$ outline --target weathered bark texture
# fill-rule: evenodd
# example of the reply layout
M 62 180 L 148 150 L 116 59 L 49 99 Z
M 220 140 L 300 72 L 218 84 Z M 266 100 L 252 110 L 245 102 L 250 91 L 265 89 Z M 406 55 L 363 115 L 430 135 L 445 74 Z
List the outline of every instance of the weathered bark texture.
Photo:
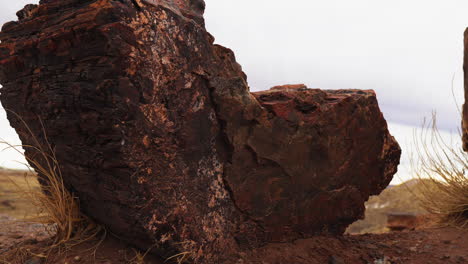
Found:
M 281 86 L 265 92 L 250 93 L 246 78 L 232 51 L 213 43 L 214 39 L 204 28 L 202 0 L 169 0 L 161 1 L 115 0 L 42 0 L 39 6 L 30 6 L 18 13 L 20 21 L 5 24 L 0 35 L 0 81 L 3 86 L 0 99 L 5 108 L 11 110 L 8 117 L 24 144 L 35 144 L 19 117 L 25 121 L 42 146 L 47 149 L 47 138 L 58 159 L 67 186 L 80 197 L 82 208 L 86 213 L 129 242 L 143 248 L 157 244 L 156 251 L 165 258 L 181 252 L 189 252 L 195 263 L 220 263 L 235 260 L 240 252 L 274 242 L 286 242 L 320 233 L 342 233 L 349 224 L 363 216 L 365 202 L 369 196 L 380 193 L 390 182 L 399 162 L 400 148 L 389 132 L 373 91 L 344 90 L 332 91 L 308 89 L 301 85 Z M 36 153 L 29 149 L 26 154 L 33 159 Z

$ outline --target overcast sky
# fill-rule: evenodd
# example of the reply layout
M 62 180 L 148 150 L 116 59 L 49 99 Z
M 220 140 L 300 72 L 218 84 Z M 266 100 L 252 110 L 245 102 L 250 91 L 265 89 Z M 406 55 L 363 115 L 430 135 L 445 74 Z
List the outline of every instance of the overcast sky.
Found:
M 462 70 L 463 48 L 463 33 L 468 24 L 468 1 L 464 0 L 351 0 L 209 0 L 205 0 L 207 7 L 205 18 L 208 30 L 215 36 L 216 42 L 232 49 L 247 75 L 252 91 L 262 90 L 281 84 L 305 83 L 309 88 L 337 89 L 342 88 L 375 89 L 381 108 L 390 125 L 391 132 L 395 135 L 406 152 L 411 140 L 413 128 L 420 126 L 424 118 L 430 116 L 432 111 L 437 111 L 440 129 L 455 132 L 461 120 L 455 102 L 463 104 L 463 74 Z M 39 1 L 27 0 L 2 1 L 0 8 L 0 24 L 15 18 L 15 14 L 24 4 Z M 15 134 L 9 127 L 2 111 L 0 115 L 0 137 L 15 141 Z M 12 166 L 13 154 L 4 152 L 0 157 L 0 166 Z M 406 179 L 408 159 L 404 156 L 401 177 Z

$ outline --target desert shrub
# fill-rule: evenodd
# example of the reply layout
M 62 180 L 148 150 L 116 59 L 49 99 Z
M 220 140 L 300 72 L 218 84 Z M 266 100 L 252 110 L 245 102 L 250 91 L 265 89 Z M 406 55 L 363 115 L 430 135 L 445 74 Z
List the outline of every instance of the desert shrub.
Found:
M 440 223 L 459 226 L 459 227 L 468 228 L 468 178 L 466 174 L 468 171 L 468 153 L 463 151 L 461 145 L 453 142 L 446 142 L 449 140 L 443 138 L 437 127 L 436 117 L 434 113 L 432 120 L 425 125 L 419 133 L 414 133 L 416 158 L 412 160 L 412 166 L 416 176 L 421 179 L 425 179 L 423 187 L 418 197 L 423 207 L 429 212 L 438 217 Z
M 81 212 L 78 198 L 66 188 L 60 168 L 60 165 L 51 146 L 46 139 L 46 149 L 39 141 L 23 120 L 22 123 L 27 129 L 31 138 L 32 145 L 12 145 L 10 142 L 0 141 L 0 144 L 4 145 L 15 150 L 23 155 L 29 164 L 26 164 L 31 171 L 33 175 L 37 175 L 38 179 L 41 184 L 41 188 L 34 188 L 29 186 L 18 188 L 17 190 L 23 198 L 30 202 L 36 209 L 37 213 L 22 220 L 38 223 L 45 225 L 50 233 L 53 234 L 54 239 L 49 249 L 53 249 L 72 246 L 94 238 L 102 231 L 102 228 Z M 35 155 L 25 155 L 21 149 L 27 150 Z M 43 128 L 44 137 L 47 138 L 44 130 Z

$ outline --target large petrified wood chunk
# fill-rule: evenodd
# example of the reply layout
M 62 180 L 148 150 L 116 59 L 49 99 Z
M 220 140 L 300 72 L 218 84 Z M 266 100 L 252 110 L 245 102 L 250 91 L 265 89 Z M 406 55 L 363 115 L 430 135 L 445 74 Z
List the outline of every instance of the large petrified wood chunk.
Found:
M 274 242 L 286 242 L 324 232 L 341 234 L 349 224 L 363 216 L 364 202 L 371 195 L 380 193 L 390 182 L 399 162 L 400 147 L 389 133 L 374 92 L 353 90 L 324 91 L 297 85 L 276 87 L 269 91 L 250 93 L 245 76 L 230 50 L 213 43 L 213 37 L 205 31 L 203 19 L 204 1 L 172 0 L 42 0 L 39 6 L 29 6 L 19 13 L 20 21 L 5 24 L 0 35 L 0 81 L 3 86 L 0 98 L 4 107 L 12 111 L 7 116 L 24 144 L 35 144 L 20 118 L 24 120 L 45 149 L 48 141 L 57 156 L 67 186 L 80 197 L 83 211 L 129 242 L 144 248 L 157 243 L 157 252 L 165 257 L 181 252 L 189 252 L 196 263 L 221 263 L 235 259 L 239 252 Z M 33 159 L 37 153 L 30 149 L 25 153 Z

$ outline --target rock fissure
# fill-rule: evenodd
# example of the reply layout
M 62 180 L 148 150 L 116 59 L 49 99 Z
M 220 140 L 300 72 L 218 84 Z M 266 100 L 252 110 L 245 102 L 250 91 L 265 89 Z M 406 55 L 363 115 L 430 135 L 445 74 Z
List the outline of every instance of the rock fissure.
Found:
M 229 151 L 228 157 L 226 160 L 226 166 L 230 166 L 232 163 L 232 157 L 235 147 L 231 142 L 226 132 L 226 123 L 227 121 L 221 118 L 218 113 L 220 107 L 216 103 L 215 98 L 213 94 L 216 87 L 210 86 L 210 90 L 209 94 L 210 96 L 210 100 L 214 107 L 214 109 L 217 109 L 218 111 L 215 110 L 215 114 L 217 121 L 219 125 L 220 137 L 222 138 L 227 150 Z M 250 216 L 248 212 L 244 211 L 238 206 L 236 201 L 234 197 L 234 193 L 230 187 L 227 179 L 226 178 L 226 171 L 223 171 L 222 178 L 224 186 L 229 194 L 230 199 L 236 210 L 244 216 L 247 220 L 255 223 L 259 227 L 257 228 L 263 229 L 261 223 L 262 222 L 257 221 Z M 205 75 L 200 75 L 207 83 L 209 86 L 210 81 Z

